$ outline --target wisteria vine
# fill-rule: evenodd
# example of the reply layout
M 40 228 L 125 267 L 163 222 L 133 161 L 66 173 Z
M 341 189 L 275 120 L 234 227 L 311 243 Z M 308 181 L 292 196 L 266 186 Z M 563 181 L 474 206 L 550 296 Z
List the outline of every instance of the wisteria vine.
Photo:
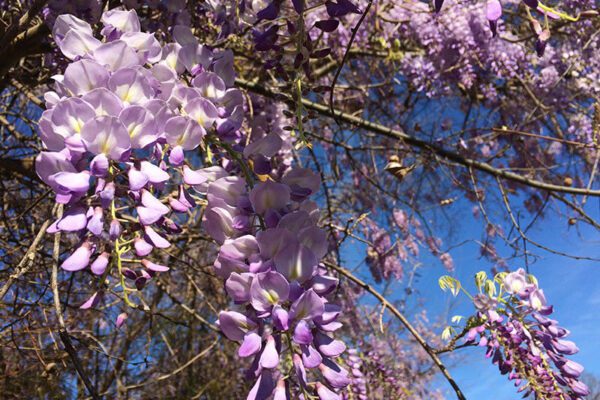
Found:
M 297 101 L 292 115 L 256 99 L 258 117 L 247 122 L 248 103 L 243 92 L 235 87 L 234 53 L 200 44 L 186 22 L 186 13 L 173 9 L 175 25 L 160 38 L 146 32 L 135 11 L 117 8 L 100 14 L 100 3 L 83 7 L 79 15 L 92 22 L 100 17 L 103 27 L 96 32 L 88 22 L 69 14 L 52 15 L 60 5 L 52 1 L 45 13 L 57 46 L 69 61 L 62 75 L 54 76 L 54 91 L 44 94 L 46 108 L 39 121 L 39 135 L 47 150 L 36 156 L 36 170 L 40 178 L 54 190 L 56 202 L 66 207 L 63 215 L 48 228 L 47 233 L 66 232 L 74 248 L 61 264 L 64 271 L 75 272 L 88 268 L 96 277 L 93 294 L 80 308 L 94 308 L 103 296 L 116 296 L 131 309 L 144 307 L 136 297 L 157 275 L 171 269 L 168 253 L 162 253 L 181 229 L 176 220 L 200 204 L 203 208 L 202 226 L 220 249 L 213 268 L 236 307 L 218 312 L 218 327 L 229 340 L 240 342 L 238 356 L 252 358 L 245 376 L 254 383 L 247 399 L 318 398 L 324 400 L 370 397 L 357 349 L 342 363 L 346 347 L 341 337 L 333 337 L 343 325 L 337 320 L 342 308 L 330 300 L 339 283 L 321 261 L 334 249 L 325 231 L 320 226 L 320 206 L 309 198 L 320 191 L 321 176 L 315 171 L 293 165 L 294 127 L 304 145 L 309 145 L 302 132 L 303 112 Z M 494 282 L 478 275 L 477 282 L 486 289 L 472 298 L 479 313 L 469 321 L 467 340 L 487 348 L 487 355 L 527 395 L 565 400 L 584 397 L 589 389 L 578 379 L 583 367 L 565 357 L 578 351 L 573 343 L 563 339 L 569 332 L 547 317 L 552 311 L 534 280 L 521 270 L 496 277 L 501 289 L 496 296 Z M 393 248 L 389 235 L 370 220 L 365 220 L 365 236 L 373 241 L 366 261 L 378 280 L 402 277 L 401 259 L 418 252 L 405 212 L 398 210 L 393 214 L 404 241 Z M 305 2 L 292 1 L 298 21 L 286 20 L 287 31 L 298 40 L 293 62 L 295 91 L 299 101 L 303 96 L 301 69 L 310 77 L 310 59 L 324 59 L 332 49 L 313 49 L 303 15 Z M 234 12 L 248 23 L 278 20 L 283 4 L 276 0 L 254 13 L 242 7 L 212 7 L 223 36 L 238 29 L 229 22 Z M 351 1 L 325 2 L 326 16 L 315 17 L 314 26 L 325 39 L 338 28 L 340 18 L 362 12 Z M 285 75 L 277 33 L 280 27 L 274 23 L 254 33 L 256 50 L 276 53 L 265 65 Z M 437 239 L 423 234 L 415 217 L 416 236 L 451 271 L 454 267 L 450 254 L 440 252 Z M 499 2 L 490 0 L 485 14 L 494 37 L 503 11 Z M 552 18 L 566 15 L 529 0 L 525 5 Z M 550 34 L 535 26 L 538 54 L 542 56 Z M 394 394 L 402 392 L 402 385 L 381 365 Z M 380 359 L 374 342 L 369 342 L 368 362 L 377 363 Z M 283 130 L 284 123 L 273 123 L 273 116 L 295 121 L 296 126 Z M 459 284 L 446 276 L 444 285 L 458 292 Z M 117 329 L 125 323 L 127 313 L 118 314 Z M 129 1 L 124 4 L 133 9 L 141 2 Z M 470 72 L 462 77 L 467 87 Z

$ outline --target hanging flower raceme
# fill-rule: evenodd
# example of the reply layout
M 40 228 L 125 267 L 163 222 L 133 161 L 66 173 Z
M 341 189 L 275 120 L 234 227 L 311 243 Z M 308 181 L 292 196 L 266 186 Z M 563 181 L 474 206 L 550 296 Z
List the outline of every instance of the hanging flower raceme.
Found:
M 319 214 L 316 204 L 306 198 L 318 191 L 320 179 L 317 173 L 302 169 L 290 169 L 280 182 L 268 180 L 258 184 L 247 193 L 246 182 L 236 177 L 223 177 L 209 184 L 207 191 L 208 206 L 204 218 L 207 231 L 222 244 L 214 271 L 224 279 L 227 291 L 236 303 L 245 306 L 244 312 L 226 311 L 219 314 L 219 325 L 229 339 L 242 341 L 238 354 L 242 357 L 255 357 L 248 375 L 258 380 L 247 398 L 265 398 L 274 391 L 289 399 L 290 394 L 312 393 L 323 399 L 338 398 L 337 390 L 346 386 L 350 380 L 347 371 L 333 361 L 345 351 L 345 345 L 330 335 L 342 326 L 336 320 L 341 308 L 328 302 L 326 296 L 334 290 L 338 283 L 337 279 L 326 274 L 325 269 L 319 266 L 319 261 L 328 252 L 326 234 L 317 225 Z M 286 377 L 286 370 L 277 370 L 287 364 L 285 360 L 294 365 L 295 376 L 286 378 L 295 384 L 280 383 L 275 387 L 274 380 Z M 313 375 L 322 377 L 323 382 L 309 383 Z
M 168 271 L 168 267 L 152 260 L 154 248 L 162 249 L 170 246 L 169 235 L 181 231 L 169 216 L 173 213 L 184 213 L 197 205 L 189 190 L 190 185 L 200 185 L 208 179 L 184 163 L 185 153 L 199 148 L 208 133 L 224 137 L 241 126 L 239 115 L 243 112 L 243 102 L 240 90 L 230 89 L 233 70 L 230 53 L 215 53 L 197 42 L 188 27 L 174 27 L 175 42 L 161 45 L 151 33 L 142 32 L 136 12 L 116 9 L 103 13 L 102 39 L 96 38 L 89 23 L 67 14 L 58 16 L 53 26 L 53 37 L 64 56 L 71 60 L 62 75 L 55 76 L 55 91 L 45 93 L 46 107 L 39 122 L 39 134 L 46 148 L 36 159 L 36 170 L 41 179 L 54 190 L 57 202 L 66 205 L 64 215 L 50 226 L 48 233 L 63 232 L 77 233 L 78 247 L 62 264 L 63 269 L 76 272 L 89 266 L 95 275 L 118 274 L 127 304 L 132 305 L 126 293 L 136 290 L 125 286 L 130 279 L 140 291 L 156 273 Z
M 583 370 L 583 366 L 565 357 L 577 353 L 578 349 L 573 341 L 565 340 L 570 331 L 559 326 L 557 321 L 547 318 L 553 311 L 553 307 L 548 305 L 542 289 L 538 288 L 537 281 L 533 276 L 526 274 L 522 268 L 515 272 L 497 274 L 493 282 L 487 279 L 482 271 L 476 275 L 476 282 L 479 288 L 484 288 L 483 292 L 473 296 L 473 303 L 478 311 L 476 316 L 469 320 L 466 342 L 475 343 L 486 349 L 485 358 L 491 358 L 502 374 L 508 374 L 508 379 L 513 381 L 519 392 L 524 392 L 524 398 L 533 394 L 535 398 L 554 399 L 579 399 L 589 394 L 589 390 L 585 384 L 578 380 Z M 461 285 L 451 278 L 445 277 L 440 280 L 442 288 L 449 288 L 456 294 Z M 500 292 L 496 295 L 495 281 L 500 284 Z

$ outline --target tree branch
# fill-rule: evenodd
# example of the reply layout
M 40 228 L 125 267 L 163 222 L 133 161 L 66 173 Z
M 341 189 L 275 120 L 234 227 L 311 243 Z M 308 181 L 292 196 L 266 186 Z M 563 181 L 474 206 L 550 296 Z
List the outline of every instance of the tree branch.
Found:
M 394 139 L 415 147 L 432 152 L 442 157 L 467 167 L 472 168 L 493 176 L 513 181 L 524 185 L 542 190 L 600 197 L 600 190 L 590 190 L 583 188 L 576 188 L 551 184 L 521 176 L 515 173 L 496 168 L 489 164 L 471 159 L 426 141 L 419 139 L 400 131 L 345 113 L 340 110 L 332 111 L 325 105 L 302 98 L 303 106 L 325 116 L 336 118 L 360 128 Z M 249 91 L 272 98 L 281 97 L 292 100 L 292 96 L 276 92 L 257 83 L 237 78 L 235 84 Z

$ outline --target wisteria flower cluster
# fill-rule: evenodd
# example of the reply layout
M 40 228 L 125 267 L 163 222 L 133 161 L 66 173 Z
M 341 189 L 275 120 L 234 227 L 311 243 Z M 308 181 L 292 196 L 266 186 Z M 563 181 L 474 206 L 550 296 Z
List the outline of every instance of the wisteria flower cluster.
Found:
M 553 312 L 553 307 L 548 305 L 542 289 L 538 287 L 537 280 L 521 268 L 515 272 L 497 274 L 495 280 L 501 286 L 497 296 L 494 282 L 486 278 L 483 272 L 477 273 L 476 282 L 479 288 L 484 288 L 483 292 L 473 296 L 473 303 L 477 310 L 477 315 L 469 320 L 467 333 L 465 339 L 467 343 L 476 343 L 487 350 L 484 357 L 491 358 L 502 374 L 508 374 L 508 379 L 512 381 L 525 398 L 533 394 L 536 398 L 566 400 L 578 400 L 589 394 L 589 390 L 585 384 L 578 379 L 583 371 L 583 366 L 565 357 L 579 352 L 575 343 L 566 339 L 569 333 L 567 329 L 559 326 L 557 321 L 547 317 Z M 460 288 L 458 282 L 446 277 L 440 281 L 443 287 L 448 287 L 456 294 Z
M 150 261 L 153 248 L 166 248 L 171 245 L 165 234 L 177 233 L 181 228 L 169 217 L 171 213 L 184 213 L 197 204 L 189 192 L 190 186 L 203 184 L 209 178 L 184 164 L 185 153 L 199 147 L 210 130 L 219 138 L 234 136 L 243 119 L 243 99 L 240 90 L 227 88 L 233 84 L 233 57 L 229 52 L 215 53 L 198 43 L 187 27 L 175 26 L 173 32 L 176 42 L 161 46 L 151 33 L 140 32 L 140 24 L 135 11 L 110 10 L 103 14 L 102 40 L 97 39 L 89 24 L 71 15 L 60 15 L 54 24 L 53 36 L 63 54 L 71 60 L 63 75 L 55 76 L 55 91 L 45 95 L 47 109 L 39 120 L 39 135 L 49 151 L 40 153 L 36 160 L 37 175 L 55 191 L 57 202 L 67 206 L 63 216 L 47 230 L 51 233 L 60 231 L 77 233 L 79 246 L 61 265 L 66 271 L 78 271 L 90 265 L 93 274 L 107 276 L 113 264 L 117 265 L 125 299 L 129 305 L 124 278 L 133 280 L 139 291 L 155 273 L 167 271 L 169 267 Z M 121 266 L 123 262 L 140 263 L 144 268 L 135 270 Z M 94 294 L 94 304 L 100 298 Z
M 252 399 L 265 399 L 275 390 L 275 399 L 285 399 L 313 393 L 323 400 L 340 398 L 335 390 L 345 387 L 349 382 L 348 372 L 333 360 L 345 351 L 345 344 L 329 335 L 343 325 L 336 321 L 341 307 L 328 302 L 326 298 L 337 286 L 338 280 L 327 274 L 324 268 L 319 266 L 319 261 L 328 252 L 328 243 L 325 232 L 317 226 L 319 211 L 316 203 L 306 199 L 320 189 L 320 176 L 311 170 L 298 168 L 288 171 L 279 182 L 267 180 L 254 186 L 248 194 L 245 181 L 238 177 L 223 177 L 210 184 L 207 195 L 208 203 L 204 219 L 206 230 L 222 244 L 215 266 L 215 272 L 225 280 L 226 290 L 236 303 L 244 306 L 244 312 L 224 311 L 219 314 L 219 326 L 229 339 L 243 341 L 237 353 L 242 357 L 254 356 L 252 365 L 246 373 L 257 381 L 247 398 Z M 309 371 L 319 372 L 325 382 L 314 381 L 310 376 Z M 284 379 L 293 365 L 294 379 Z

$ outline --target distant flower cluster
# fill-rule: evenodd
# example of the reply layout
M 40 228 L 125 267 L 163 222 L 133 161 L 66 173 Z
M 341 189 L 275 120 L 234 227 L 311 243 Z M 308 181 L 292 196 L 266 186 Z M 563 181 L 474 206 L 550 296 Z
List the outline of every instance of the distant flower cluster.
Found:
M 578 380 L 583 370 L 583 366 L 565 357 L 577 353 L 578 349 L 573 342 L 565 339 L 570 332 L 566 329 L 558 326 L 558 322 L 547 317 L 553 310 L 547 303 L 542 289 L 538 288 L 537 283 L 529 278 L 522 268 L 517 271 L 501 275 L 503 292 L 496 297 L 481 293 L 473 296 L 473 302 L 478 311 L 478 322 L 467 332 L 466 341 L 475 343 L 487 349 L 486 358 L 491 358 L 502 374 L 508 374 L 508 379 L 513 381 L 519 392 L 523 392 L 525 397 L 533 394 L 536 398 L 568 400 L 580 399 L 589 394 L 589 390 L 585 384 Z

